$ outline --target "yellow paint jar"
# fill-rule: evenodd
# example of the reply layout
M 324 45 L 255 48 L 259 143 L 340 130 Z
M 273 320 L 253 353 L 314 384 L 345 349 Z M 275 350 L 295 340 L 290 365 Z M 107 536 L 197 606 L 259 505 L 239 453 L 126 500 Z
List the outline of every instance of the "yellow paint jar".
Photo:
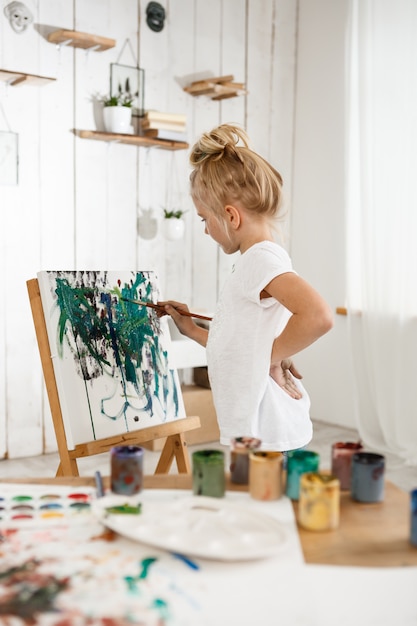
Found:
M 315 472 L 311 472 L 300 475 L 300 490 L 298 512 L 298 523 L 304 528 L 308 530 L 319 531 L 329 530 L 337 528 L 339 524 L 340 510 L 340 483 L 339 479 L 332 475 Z

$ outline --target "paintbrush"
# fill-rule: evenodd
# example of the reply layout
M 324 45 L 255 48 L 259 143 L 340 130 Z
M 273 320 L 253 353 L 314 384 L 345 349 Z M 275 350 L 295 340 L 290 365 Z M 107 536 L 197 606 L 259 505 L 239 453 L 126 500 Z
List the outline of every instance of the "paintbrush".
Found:
M 162 312 L 166 312 L 163 306 L 149 302 L 140 301 L 127 298 L 120 298 L 124 301 L 130 302 L 134 304 L 151 308 Z M 213 318 L 202 315 L 183 310 L 177 309 L 180 314 L 189 317 L 205 320 L 211 321 Z

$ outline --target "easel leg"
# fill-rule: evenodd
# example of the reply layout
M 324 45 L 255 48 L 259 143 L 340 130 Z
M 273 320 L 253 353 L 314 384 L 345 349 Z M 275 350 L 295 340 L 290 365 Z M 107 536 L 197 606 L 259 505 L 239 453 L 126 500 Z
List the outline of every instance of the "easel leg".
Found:
M 187 445 L 183 433 L 179 433 L 168 436 L 162 450 L 160 458 L 155 471 L 155 474 L 164 473 L 168 473 L 171 467 L 174 457 L 175 457 L 179 473 L 191 473 L 191 468 L 188 453 Z
M 182 473 L 191 474 L 191 466 L 187 446 L 184 435 L 181 433 L 172 436 L 173 442 L 174 453 L 177 463 L 178 473 Z
M 72 459 L 68 458 L 65 464 L 66 469 L 64 469 L 62 458 L 59 464 L 56 473 L 56 477 L 63 476 L 67 476 L 78 477 L 79 475 L 78 467 L 76 459 Z

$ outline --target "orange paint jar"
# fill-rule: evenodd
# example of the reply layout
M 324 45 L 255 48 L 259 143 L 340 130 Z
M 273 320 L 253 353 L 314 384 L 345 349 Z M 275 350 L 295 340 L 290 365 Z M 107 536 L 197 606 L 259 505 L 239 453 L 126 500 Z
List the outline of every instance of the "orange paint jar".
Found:
M 275 500 L 280 498 L 282 494 L 282 475 L 283 453 L 275 451 L 251 451 L 249 457 L 249 493 L 252 498 L 259 500 Z

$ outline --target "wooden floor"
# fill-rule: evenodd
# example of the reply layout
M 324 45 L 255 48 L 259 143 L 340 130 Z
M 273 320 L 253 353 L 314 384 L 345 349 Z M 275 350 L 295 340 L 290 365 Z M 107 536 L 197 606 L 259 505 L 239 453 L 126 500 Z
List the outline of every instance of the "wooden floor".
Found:
M 59 461 L 58 452 L 46 455 L 8 460 L 0 460 L 0 478 L 13 477 L 17 478 L 32 477 L 54 477 Z M 357 441 L 359 437 L 356 431 L 315 421 L 313 439 L 308 448 L 320 453 L 320 467 L 324 469 L 330 468 L 331 445 L 337 441 Z M 402 489 L 408 491 L 417 488 L 417 466 L 411 467 L 394 458 L 386 457 L 387 465 L 386 478 Z M 104 476 L 110 474 L 109 455 L 106 453 L 78 460 L 80 475 L 85 476 L 93 475 L 99 469 Z M 152 474 L 157 464 L 160 452 L 145 450 L 145 474 Z M 229 463 L 229 451 L 216 442 L 208 444 L 189 446 L 190 455 L 194 450 L 204 448 L 219 448 L 225 450 L 227 467 Z M 171 471 L 177 472 L 175 465 Z

